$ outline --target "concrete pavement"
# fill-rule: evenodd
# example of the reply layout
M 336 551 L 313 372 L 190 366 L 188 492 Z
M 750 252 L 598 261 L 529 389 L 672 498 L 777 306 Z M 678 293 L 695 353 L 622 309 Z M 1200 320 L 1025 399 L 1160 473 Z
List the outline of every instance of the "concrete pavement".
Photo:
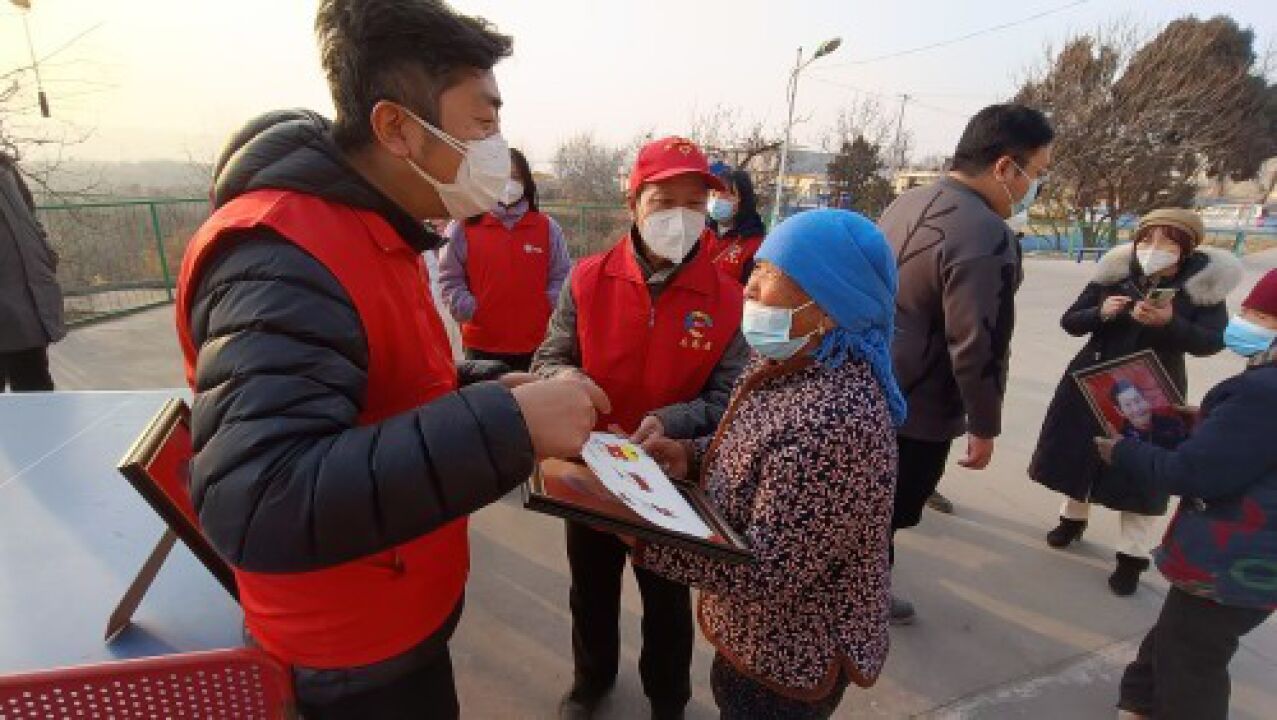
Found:
M 919 623 L 892 631 L 893 647 L 884 675 L 874 689 L 849 691 L 838 718 L 1112 718 L 1118 677 L 1159 609 L 1166 583 L 1150 572 L 1135 598 L 1112 597 L 1105 582 L 1112 561 L 1117 519 L 1111 512 L 1096 512 L 1085 542 L 1064 553 L 1046 548 L 1042 535 L 1054 524 L 1060 498 L 1031 483 L 1024 474 L 1046 406 L 1067 362 L 1082 344 L 1059 330 L 1058 317 L 1085 283 L 1094 266 L 1053 259 L 1028 259 L 1026 285 L 1021 292 L 1005 430 L 991 468 L 979 474 L 953 466 L 941 487 L 958 507 L 954 517 L 928 513 L 919 529 L 901 534 L 897 586 L 918 605 Z M 571 670 L 566 566 L 560 522 L 523 511 L 516 496 L 478 513 L 472 526 L 473 570 L 466 613 L 453 649 L 465 716 L 479 718 L 554 718 L 557 699 L 570 682 Z M 169 307 L 74 332 L 52 352 L 54 373 L 62 389 L 168 388 L 182 383 Z M 1247 638 L 1234 663 L 1233 717 L 1244 720 L 1277 719 L 1277 622 L 1270 622 Z M 604 718 L 646 718 L 647 710 L 637 675 L 640 603 L 628 576 L 622 620 L 622 674 Z M 1225 355 L 1189 362 L 1192 400 L 1241 367 L 1235 358 Z M 707 682 L 711 650 L 698 640 L 693 676 L 696 691 L 689 718 L 716 717 Z M 1248 258 L 1248 277 L 1233 306 L 1262 270 L 1277 266 L 1277 251 Z

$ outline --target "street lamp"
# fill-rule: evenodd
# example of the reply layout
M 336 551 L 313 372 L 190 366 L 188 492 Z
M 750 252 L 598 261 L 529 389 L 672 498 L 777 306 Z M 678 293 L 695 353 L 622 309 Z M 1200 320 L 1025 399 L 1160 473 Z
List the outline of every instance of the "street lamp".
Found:
M 27 15 L 31 9 L 31 0 L 10 0 L 11 4 L 23 11 L 20 14 L 22 18 L 31 60 L 31 66 L 36 79 L 39 105 L 42 117 L 47 118 L 51 117 L 47 96 L 43 88 L 37 59 L 35 54 Z
M 796 64 L 790 75 L 787 88 L 788 106 L 788 115 L 784 142 L 782 146 L 776 183 L 775 197 L 771 214 L 771 221 L 772 227 L 778 222 L 780 211 L 789 150 L 790 146 L 793 120 L 798 82 L 800 72 L 813 62 L 835 51 L 841 44 L 841 38 L 835 37 L 822 43 L 811 58 L 804 62 L 802 56 L 802 47 L 798 48 Z

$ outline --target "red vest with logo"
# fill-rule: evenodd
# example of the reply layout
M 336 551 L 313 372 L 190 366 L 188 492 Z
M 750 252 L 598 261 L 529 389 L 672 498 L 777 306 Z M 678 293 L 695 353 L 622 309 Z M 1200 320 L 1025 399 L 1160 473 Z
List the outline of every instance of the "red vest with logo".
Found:
M 422 259 L 380 215 L 296 192 L 267 190 L 248 193 L 220 207 L 191 240 L 183 261 L 177 295 L 178 330 L 188 381 L 192 386 L 197 352 L 189 328 L 190 305 L 206 261 L 231 231 L 263 226 L 270 228 L 320 261 L 342 285 L 359 313 L 369 351 L 368 382 L 357 424 L 366 426 L 419 406 L 456 389 L 457 376 L 444 327 L 432 302 Z M 264 649 L 286 663 L 318 668 L 354 667 L 388 659 L 416 646 L 441 627 L 461 599 L 468 572 L 467 523 L 462 519 L 392 549 L 332 567 L 299 573 L 258 573 L 235 570 L 248 630 Z
M 633 243 L 628 236 L 610 250 L 583 260 L 573 271 L 571 287 L 577 311 L 577 325 L 583 370 L 608 394 L 614 412 L 599 419 L 599 430 L 615 423 L 627 432 L 635 430 L 642 419 L 653 410 L 697 398 L 739 327 L 744 297 L 740 286 L 717 271 L 703 248 L 678 272 L 654 302 L 634 254 Z
M 744 283 L 749 279 L 744 276 L 745 267 L 755 256 L 764 240 L 763 236 L 725 238 L 712 234 L 706 244 L 706 248 L 714 263 L 720 270 L 738 282 Z
M 552 309 L 547 293 L 551 257 L 550 222 L 548 216 L 530 210 L 509 230 L 491 213 L 483 215 L 480 221 L 465 225 L 467 283 L 478 304 L 474 317 L 461 325 L 464 347 L 493 353 L 521 354 L 534 352 L 543 340 Z

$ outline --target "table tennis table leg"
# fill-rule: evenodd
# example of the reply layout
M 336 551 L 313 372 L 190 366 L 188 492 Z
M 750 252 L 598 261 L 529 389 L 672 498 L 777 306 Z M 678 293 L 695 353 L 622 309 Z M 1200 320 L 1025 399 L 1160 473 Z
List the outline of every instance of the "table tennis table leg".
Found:
M 129 625 L 134 614 L 177 540 L 177 535 L 171 528 L 166 530 L 126 591 L 109 618 L 105 633 L 105 641 L 109 643 Z

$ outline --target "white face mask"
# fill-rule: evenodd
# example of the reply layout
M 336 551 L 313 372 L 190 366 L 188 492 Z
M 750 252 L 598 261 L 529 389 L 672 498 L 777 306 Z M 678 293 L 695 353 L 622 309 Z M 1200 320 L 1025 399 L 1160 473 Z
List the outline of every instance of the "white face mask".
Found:
M 464 219 L 485 213 L 493 209 L 510 179 L 511 162 L 509 147 L 499 132 L 481 140 L 465 142 L 459 140 L 421 119 L 405 108 L 404 112 L 462 156 L 462 160 L 453 183 L 443 183 L 430 176 L 408 157 L 404 158 L 411 168 L 435 188 L 450 216 L 457 219 Z
M 1152 275 L 1174 266 L 1179 263 L 1180 257 L 1179 253 L 1151 247 L 1137 251 L 1138 261 L 1145 275 Z
M 500 204 L 507 207 L 517 204 L 524 197 L 524 186 L 519 180 L 509 179 L 506 183 L 498 199 Z
M 705 229 L 706 213 L 684 208 L 673 208 L 652 213 L 643 220 L 639 229 L 648 249 L 657 256 L 674 263 L 680 263 L 695 246 L 699 238 Z

